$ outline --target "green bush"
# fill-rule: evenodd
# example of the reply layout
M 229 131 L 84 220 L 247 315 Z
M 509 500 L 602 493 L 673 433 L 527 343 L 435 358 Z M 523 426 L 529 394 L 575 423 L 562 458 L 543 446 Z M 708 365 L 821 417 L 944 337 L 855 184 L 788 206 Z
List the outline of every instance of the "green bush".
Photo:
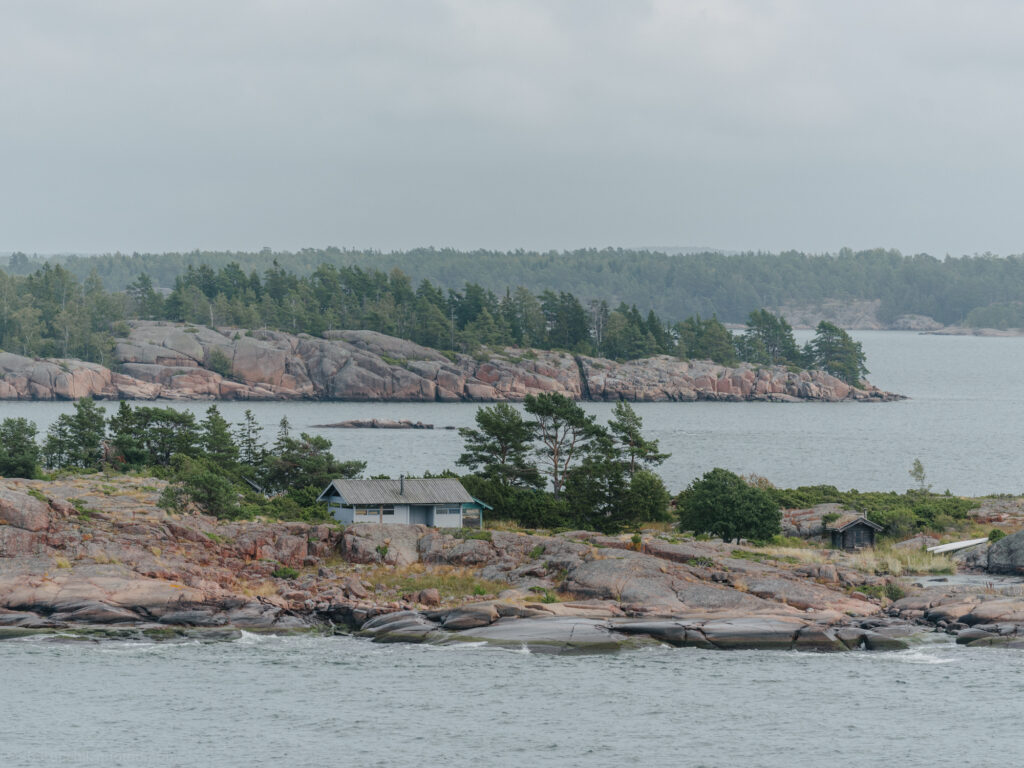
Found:
M 279 566 L 271 572 L 271 577 L 282 579 L 294 579 L 298 577 L 299 571 L 293 567 L 285 566 Z
M 227 378 L 231 376 L 233 372 L 233 365 L 231 361 L 224 352 L 217 348 L 213 348 L 207 356 L 205 367 L 209 370 L 219 374 L 223 377 Z
M 994 542 L 998 541 L 1003 538 L 1005 538 L 1007 534 L 1003 530 L 999 529 L 992 529 L 988 535 L 988 539 L 990 542 Z
M 693 482 L 677 499 L 681 529 L 710 533 L 720 537 L 725 541 L 734 540 L 738 542 L 741 538 L 766 540 L 781 532 L 781 513 L 778 505 L 768 490 L 750 486 L 739 475 L 721 468 L 715 468 Z
M 980 505 L 978 501 L 947 495 L 941 495 L 915 489 L 904 493 L 888 492 L 860 492 L 855 489 L 841 491 L 830 485 L 804 486 L 793 489 L 766 489 L 783 509 L 803 509 L 826 503 L 838 503 L 848 509 L 864 514 L 872 521 L 884 526 L 889 535 L 905 535 L 922 528 L 939 526 L 949 527 L 966 518 L 969 511 Z M 830 521 L 831 513 L 822 517 L 826 524 Z
M 453 530 L 452 534 L 455 538 L 465 540 L 477 540 L 492 541 L 492 532 L 488 530 L 483 530 L 467 528 L 461 528 Z
M 896 582 L 888 582 L 885 586 L 884 592 L 886 597 L 893 601 L 899 600 L 906 596 L 905 590 Z

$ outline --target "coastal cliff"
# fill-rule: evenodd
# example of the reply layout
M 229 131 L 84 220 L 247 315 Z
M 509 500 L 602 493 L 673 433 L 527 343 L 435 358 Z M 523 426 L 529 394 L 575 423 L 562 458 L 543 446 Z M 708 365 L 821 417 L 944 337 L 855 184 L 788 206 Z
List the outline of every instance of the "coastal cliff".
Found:
M 251 331 L 136 320 L 114 346 L 114 368 L 70 359 L 36 359 L 0 352 L 0 399 L 21 400 L 75 399 L 90 396 L 98 399 L 419 401 L 440 402 L 521 400 L 527 395 L 553 391 L 576 400 L 686 401 L 703 400 L 742 401 L 885 401 L 903 398 L 870 386 L 855 388 L 822 371 L 799 371 L 742 364 L 734 369 L 707 361 L 683 361 L 665 355 L 622 363 L 563 352 L 508 348 L 489 350 L 475 356 L 444 353 L 371 331 L 327 331 L 323 338 L 272 331 Z

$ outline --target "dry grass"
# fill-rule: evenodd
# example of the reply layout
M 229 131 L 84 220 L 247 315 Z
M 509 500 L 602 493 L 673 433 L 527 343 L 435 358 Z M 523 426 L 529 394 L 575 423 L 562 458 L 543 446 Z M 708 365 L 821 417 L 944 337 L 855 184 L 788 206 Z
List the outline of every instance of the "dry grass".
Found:
M 53 559 L 55 564 L 58 569 L 70 569 L 72 566 L 70 561 L 66 557 L 58 556 Z
M 872 549 L 863 550 L 853 555 L 850 561 L 851 565 L 859 570 L 880 575 L 891 575 L 950 574 L 956 572 L 956 563 L 946 554 L 937 555 L 921 550 L 895 549 L 883 545 Z
M 105 551 L 100 550 L 95 553 L 92 556 L 93 561 L 98 564 L 120 564 L 121 561 L 108 555 Z
M 278 589 L 276 584 L 272 581 L 264 581 L 255 584 L 248 582 L 240 582 L 239 587 L 240 592 L 249 597 L 271 597 L 278 594 Z
M 745 546 L 744 548 L 784 562 L 810 564 L 822 564 L 831 562 L 826 550 L 817 549 L 779 546 L 749 547 Z
M 672 534 L 677 532 L 678 526 L 676 522 L 670 521 L 663 521 L 659 522 L 649 522 L 643 523 L 641 527 L 643 531 L 654 531 L 660 533 Z
M 418 591 L 423 589 L 436 588 L 444 599 L 449 599 L 497 593 L 508 588 L 508 584 L 479 578 L 471 569 L 448 566 L 438 566 L 430 567 L 417 563 L 401 568 L 380 567 L 361 574 L 361 578 L 379 589 L 394 589 L 401 593 Z

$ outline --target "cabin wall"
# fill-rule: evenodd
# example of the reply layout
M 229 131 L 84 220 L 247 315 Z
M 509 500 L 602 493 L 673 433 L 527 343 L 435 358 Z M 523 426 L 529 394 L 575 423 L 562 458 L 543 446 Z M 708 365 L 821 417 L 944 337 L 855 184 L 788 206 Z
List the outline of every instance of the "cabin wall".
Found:
M 838 544 L 843 549 L 849 550 L 867 547 L 873 547 L 875 542 L 875 531 L 870 526 L 862 525 L 857 525 L 840 532 L 833 532 L 833 545 Z
M 404 524 L 422 524 L 442 528 L 462 528 L 464 523 L 463 506 L 457 502 L 447 505 L 384 505 L 383 512 L 379 506 L 362 505 L 358 506 L 347 504 L 339 495 L 333 495 L 326 498 L 329 514 L 336 520 L 344 524 L 365 523 Z
M 433 520 L 431 524 L 435 527 L 442 528 L 460 528 L 463 526 L 461 505 L 442 506 L 438 505 L 433 508 Z

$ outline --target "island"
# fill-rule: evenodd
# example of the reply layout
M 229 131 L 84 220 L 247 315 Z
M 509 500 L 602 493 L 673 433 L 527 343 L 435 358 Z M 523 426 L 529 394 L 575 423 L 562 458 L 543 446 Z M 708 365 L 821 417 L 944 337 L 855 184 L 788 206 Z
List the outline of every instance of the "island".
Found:
M 440 351 L 369 330 L 325 331 L 321 337 L 268 330 L 250 330 L 158 321 L 135 320 L 124 324 L 127 332 L 115 340 L 112 366 L 72 359 L 36 358 L 0 352 L 0 400 L 108 399 L 169 400 L 297 400 L 463 402 L 519 401 L 532 394 L 557 393 L 581 401 L 763 401 L 767 402 L 836 401 L 882 402 L 902 399 L 901 395 L 885 392 L 868 384 L 852 385 L 822 370 L 803 370 L 792 366 L 743 363 L 733 366 L 661 355 L 623 362 L 560 351 L 511 347 L 483 348 L 474 355 Z
M 552 653 L 606 652 L 656 643 L 712 649 L 785 649 L 827 651 L 904 649 L 923 633 L 945 632 L 962 644 L 1024 647 L 1024 603 L 1015 584 L 1004 589 L 989 576 L 972 585 L 939 574 L 955 568 L 946 556 L 933 556 L 932 573 L 910 578 L 875 574 L 883 558 L 811 546 L 783 548 L 729 543 L 667 530 L 616 536 L 587 531 L 549 532 L 518 530 L 433 529 L 426 526 L 220 520 L 194 511 L 172 514 L 156 504 L 165 482 L 151 477 L 99 473 L 48 480 L 1 480 L 0 488 L 0 638 L 55 633 L 146 640 L 237 638 L 242 631 L 352 633 L 381 642 L 451 643 L 474 642 Z M 1024 566 L 1024 532 L 976 548 L 961 567 L 1012 573 Z M 972 512 L 975 522 L 998 518 L 1015 527 L 1023 519 L 1019 501 L 995 500 Z M 790 518 L 811 526 L 808 512 Z M 829 512 L 817 510 L 819 524 Z

